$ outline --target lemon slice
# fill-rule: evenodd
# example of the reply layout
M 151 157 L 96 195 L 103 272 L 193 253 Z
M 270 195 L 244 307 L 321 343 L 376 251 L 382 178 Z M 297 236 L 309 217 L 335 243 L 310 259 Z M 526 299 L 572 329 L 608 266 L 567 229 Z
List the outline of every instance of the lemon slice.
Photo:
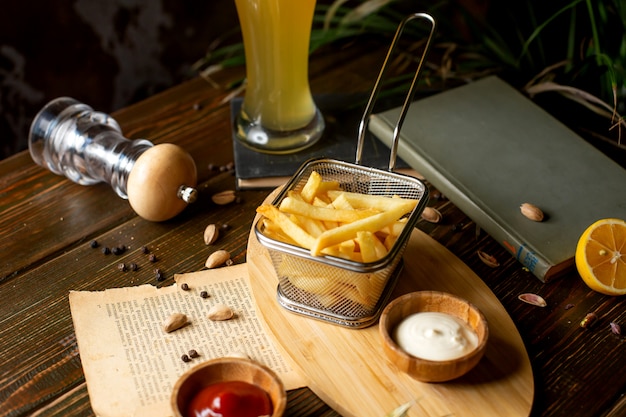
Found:
M 616 296 L 626 294 L 626 221 L 619 219 L 607 218 L 596 221 L 585 230 L 579 239 L 576 250 L 575 257 L 576 266 L 582 279 L 591 289 L 604 294 Z

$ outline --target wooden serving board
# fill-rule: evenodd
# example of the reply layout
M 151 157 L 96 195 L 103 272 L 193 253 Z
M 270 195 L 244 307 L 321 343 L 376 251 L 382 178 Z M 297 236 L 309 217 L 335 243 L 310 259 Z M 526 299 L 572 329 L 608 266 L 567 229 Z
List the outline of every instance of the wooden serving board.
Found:
M 490 336 L 485 356 L 475 368 L 464 376 L 454 381 L 433 384 L 418 382 L 397 369 L 384 355 L 377 324 L 363 329 L 351 329 L 294 314 L 281 307 L 276 300 L 277 278 L 267 251 L 257 240 L 253 230 L 249 237 L 247 260 L 253 295 L 268 329 L 291 362 L 296 371 L 300 372 L 310 388 L 329 405 L 345 417 L 383 417 L 397 406 L 415 400 L 408 415 L 436 417 L 452 416 L 501 417 L 529 416 L 533 400 L 534 383 L 531 365 L 522 340 L 513 322 L 495 295 L 471 269 L 440 244 L 424 233 L 416 229 L 412 234 L 404 255 L 405 264 L 391 299 L 408 292 L 420 290 L 439 290 L 455 294 L 472 302 L 482 311 L 488 321 Z

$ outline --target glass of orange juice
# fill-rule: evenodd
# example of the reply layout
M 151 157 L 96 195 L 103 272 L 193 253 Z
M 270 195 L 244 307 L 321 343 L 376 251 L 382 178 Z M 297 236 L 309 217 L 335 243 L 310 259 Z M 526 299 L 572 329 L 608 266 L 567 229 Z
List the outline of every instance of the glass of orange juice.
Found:
M 319 140 L 324 129 L 324 120 L 314 101 L 310 90 L 308 76 L 308 63 L 310 36 L 316 0 L 235 0 L 238 15 L 242 31 L 246 62 L 247 87 L 241 110 L 235 121 L 236 138 L 245 145 L 257 151 L 268 153 L 292 153 L 310 146 Z

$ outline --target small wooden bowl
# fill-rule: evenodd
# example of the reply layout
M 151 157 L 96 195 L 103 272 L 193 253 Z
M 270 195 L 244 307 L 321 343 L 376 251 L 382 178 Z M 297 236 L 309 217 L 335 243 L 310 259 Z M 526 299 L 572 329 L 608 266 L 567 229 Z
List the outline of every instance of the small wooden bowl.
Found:
M 271 398 L 273 409 L 272 417 L 282 417 L 286 409 L 287 397 L 283 383 L 274 371 L 259 363 L 248 359 L 230 357 L 210 360 L 195 366 L 183 374 L 174 385 L 171 397 L 171 407 L 175 417 L 186 417 L 186 408 L 194 396 L 203 388 L 211 384 L 226 381 L 244 381 L 258 386 L 266 391 Z
M 484 354 L 488 338 L 488 326 L 485 317 L 475 306 L 463 299 L 447 293 L 434 291 L 419 291 L 400 296 L 387 305 L 382 313 L 379 325 L 379 331 L 382 338 L 384 352 L 391 361 L 402 371 L 407 373 L 415 379 L 424 382 L 444 382 L 460 377 L 472 369 L 480 360 Z M 392 336 L 394 330 L 402 320 L 410 315 L 419 312 L 437 312 L 446 313 L 457 317 L 466 322 L 476 333 L 478 337 L 478 344 L 476 348 L 467 354 L 457 359 L 437 361 L 418 358 L 404 351 L 394 340 Z

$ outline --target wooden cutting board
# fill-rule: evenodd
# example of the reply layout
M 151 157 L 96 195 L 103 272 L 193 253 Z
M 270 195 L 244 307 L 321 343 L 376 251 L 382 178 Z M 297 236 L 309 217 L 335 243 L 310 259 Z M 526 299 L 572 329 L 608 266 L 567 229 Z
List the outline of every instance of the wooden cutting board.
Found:
M 377 324 L 364 329 L 351 329 L 297 315 L 282 308 L 276 300 L 277 278 L 267 251 L 257 240 L 253 230 L 249 238 L 247 260 L 253 295 L 266 326 L 293 365 L 314 392 L 344 417 L 383 417 L 398 406 L 411 401 L 415 401 L 407 415 L 437 417 L 451 416 L 502 417 L 528 416 L 533 402 L 534 383 L 531 365 L 522 340 L 513 322 L 495 295 L 471 269 L 440 244 L 424 233 L 416 229 L 412 234 L 404 256 L 405 265 L 391 299 L 408 292 L 420 290 L 439 290 L 455 294 L 474 303 L 486 316 L 490 331 L 490 337 L 485 355 L 479 364 L 469 373 L 454 381 L 433 384 L 418 382 L 396 369 L 383 352 Z

